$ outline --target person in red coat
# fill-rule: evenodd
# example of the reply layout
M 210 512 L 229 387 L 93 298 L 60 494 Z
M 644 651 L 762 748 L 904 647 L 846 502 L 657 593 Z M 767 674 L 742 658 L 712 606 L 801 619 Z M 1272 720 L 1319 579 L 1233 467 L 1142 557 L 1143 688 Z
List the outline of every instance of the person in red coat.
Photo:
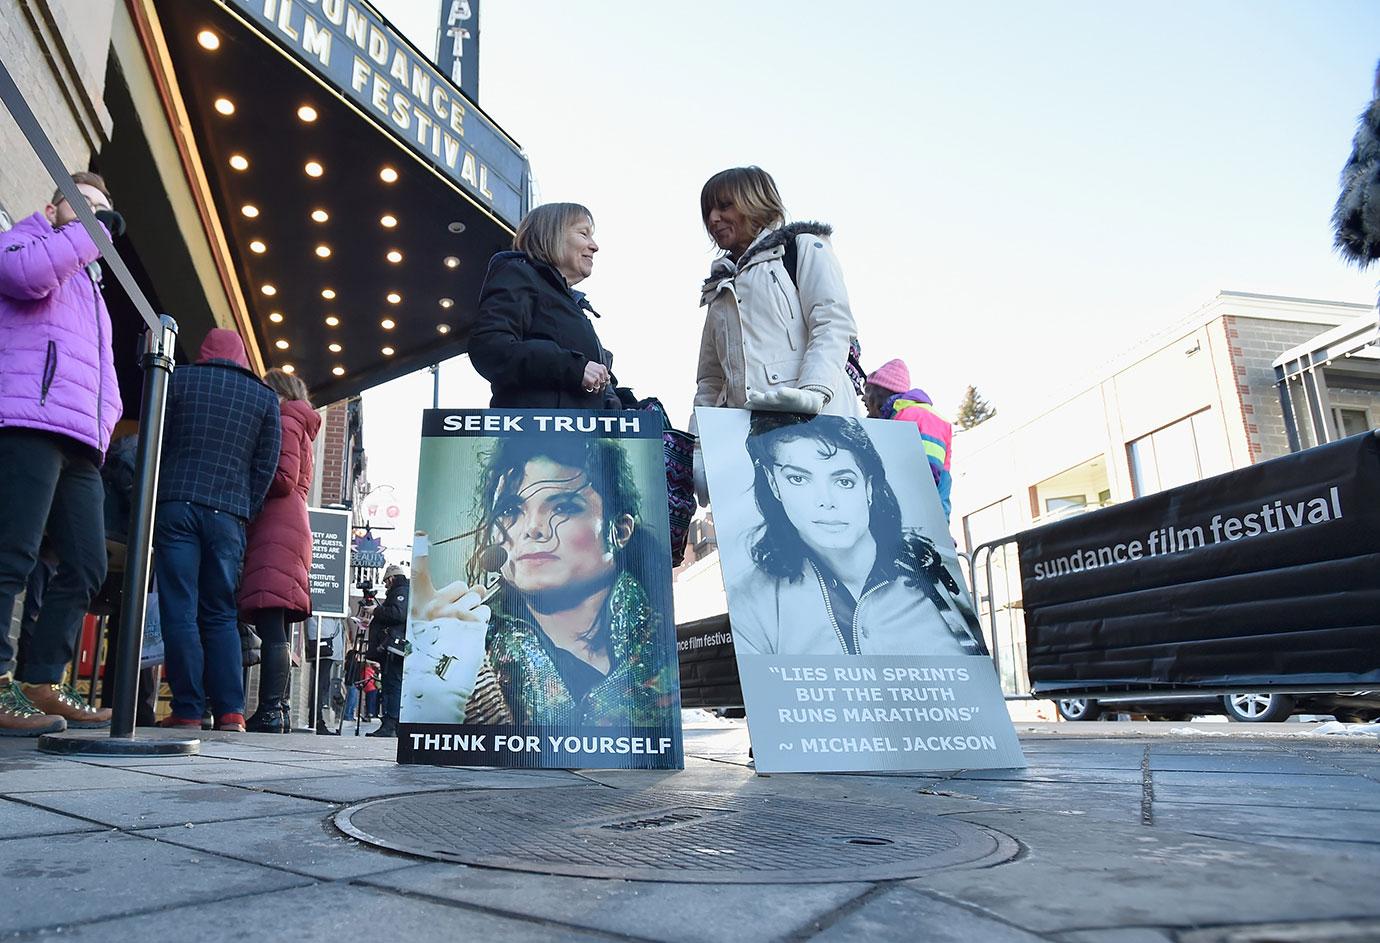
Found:
M 291 727 L 287 698 L 290 666 L 287 626 L 292 623 L 304 621 L 312 615 L 308 578 L 311 563 L 312 537 L 306 505 L 313 478 L 313 443 L 322 421 L 311 405 L 305 384 L 296 377 L 275 368 L 266 372 L 264 380 L 278 395 L 281 409 L 282 441 L 277 468 L 262 509 L 249 526 L 238 603 L 242 618 L 254 624 L 263 644 L 257 709 L 245 725 L 250 732 L 288 733 Z

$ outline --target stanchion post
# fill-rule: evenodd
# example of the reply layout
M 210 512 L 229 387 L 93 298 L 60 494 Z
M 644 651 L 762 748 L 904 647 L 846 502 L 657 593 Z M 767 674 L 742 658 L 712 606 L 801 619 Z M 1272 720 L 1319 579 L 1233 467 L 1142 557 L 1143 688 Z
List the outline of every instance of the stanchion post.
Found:
M 140 661 L 148 599 L 148 588 L 164 421 L 178 329 L 175 320 L 164 313 L 159 331 L 148 331 L 141 361 L 144 378 L 137 449 L 136 481 L 121 607 L 121 622 L 115 666 L 115 692 L 110 738 L 94 739 L 51 734 L 40 737 L 39 750 L 52 753 L 139 754 L 197 753 L 199 740 L 155 739 L 135 742 L 134 735 Z
M 134 734 L 139 668 L 147 609 L 154 522 L 161 457 L 162 438 L 169 383 L 174 365 L 177 325 L 172 317 L 161 315 L 161 330 L 147 332 L 141 363 L 144 374 L 136 464 L 136 486 L 121 607 L 121 630 L 117 646 L 115 688 L 111 733 L 112 737 L 131 739 Z

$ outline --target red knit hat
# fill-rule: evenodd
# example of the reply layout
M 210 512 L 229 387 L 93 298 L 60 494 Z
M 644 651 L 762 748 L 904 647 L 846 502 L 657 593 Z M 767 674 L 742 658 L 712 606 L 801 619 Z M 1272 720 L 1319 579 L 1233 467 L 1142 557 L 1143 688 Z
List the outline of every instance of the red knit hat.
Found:
M 909 391 L 911 383 L 909 371 L 905 363 L 900 359 L 892 359 L 881 366 L 867 377 L 867 382 L 892 392 L 901 393 Z

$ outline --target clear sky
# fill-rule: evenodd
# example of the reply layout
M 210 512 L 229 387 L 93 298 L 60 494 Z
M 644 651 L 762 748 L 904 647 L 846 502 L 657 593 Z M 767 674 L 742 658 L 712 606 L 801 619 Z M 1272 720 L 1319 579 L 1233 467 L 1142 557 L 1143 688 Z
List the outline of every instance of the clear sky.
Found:
M 689 5 L 605 0 L 482 0 L 480 105 L 527 150 L 543 201 L 574 200 L 592 207 L 601 248 L 587 290 L 621 382 L 664 401 L 678 422 L 688 416 L 702 319 L 697 292 L 713 254 L 698 217 L 698 188 L 717 169 L 756 162 L 774 174 L 792 217 L 830 222 L 848 285 L 867 368 L 899 355 L 941 408 L 951 414 L 969 383 L 1000 409 L 1019 410 L 1210 300 L 1221 289 L 1373 303 L 1378 275 L 1347 268 L 1333 254 L 1329 218 L 1357 116 L 1368 101 L 1380 47 L 1380 4 L 1370 0 L 1295 2 L 856 2 L 704 0 Z M 430 378 L 419 374 L 364 395 L 370 480 L 414 492 L 420 409 L 430 405 Z M 379 9 L 423 49 L 433 50 L 441 0 L 374 0 Z M 462 358 L 442 367 L 442 406 L 485 406 L 488 389 Z

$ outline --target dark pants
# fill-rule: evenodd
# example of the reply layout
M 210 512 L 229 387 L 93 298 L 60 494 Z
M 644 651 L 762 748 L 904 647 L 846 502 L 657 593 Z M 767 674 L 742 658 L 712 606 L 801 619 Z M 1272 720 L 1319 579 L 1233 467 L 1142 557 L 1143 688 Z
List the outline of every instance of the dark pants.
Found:
M 254 621 L 256 632 L 261 641 L 261 656 L 259 680 L 258 706 L 261 711 L 272 708 L 280 702 L 286 708 L 290 687 L 291 655 L 288 640 L 288 626 L 285 609 L 281 608 L 262 609 L 255 613 Z
M 104 580 L 107 562 L 105 544 L 104 493 L 100 474 L 90 450 L 63 436 L 17 430 L 5 430 L 0 438 L 0 568 L 0 673 L 10 672 L 15 655 L 9 634 L 16 599 L 34 569 L 45 528 L 59 567 L 46 587 L 41 610 L 33 627 L 32 645 L 26 647 L 25 663 L 17 677 L 27 683 L 59 683 L 72 656 L 85 610 Z
M 397 722 L 400 716 L 400 709 L 402 693 L 401 689 L 403 676 L 403 658 L 396 655 L 388 654 L 385 658 L 383 666 L 383 698 L 382 717 L 387 721 Z
M 173 501 L 158 504 L 154 544 L 154 560 L 166 657 L 166 674 L 172 693 L 172 713 L 179 718 L 201 720 L 208 698 L 214 717 L 243 712 L 244 700 L 241 647 L 238 629 L 236 596 L 245 548 L 245 525 L 237 516 L 192 503 Z
M 114 708 L 118 694 L 116 684 L 116 667 L 121 629 L 122 592 L 117 588 L 111 595 L 111 612 L 106 621 L 106 648 L 102 678 L 100 703 L 102 707 Z M 138 698 L 136 704 L 136 726 L 154 726 L 161 679 L 158 665 L 140 669 L 138 676 Z

